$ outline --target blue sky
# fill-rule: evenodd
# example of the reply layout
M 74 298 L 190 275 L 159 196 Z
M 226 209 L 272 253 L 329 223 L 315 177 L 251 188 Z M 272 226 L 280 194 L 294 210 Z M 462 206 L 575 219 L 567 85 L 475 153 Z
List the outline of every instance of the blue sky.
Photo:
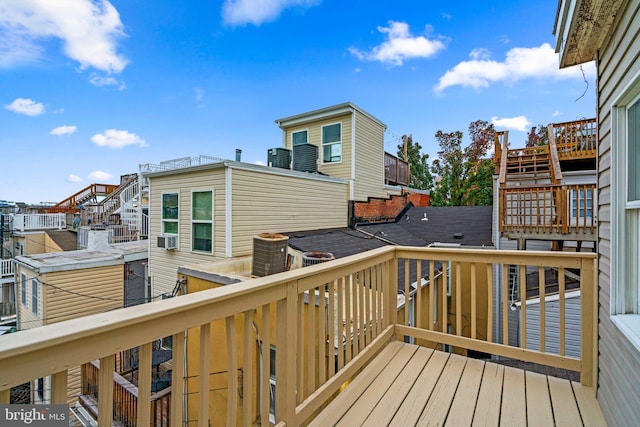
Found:
M 402 134 L 412 134 L 433 160 L 438 149 L 434 136 L 437 130 L 466 132 L 470 122 L 480 119 L 494 122 L 497 129 L 510 129 L 510 143 L 522 145 L 530 126 L 595 116 L 594 64 L 578 69 L 559 70 L 552 32 L 557 0 L 529 2 L 456 2 L 417 0 L 380 1 L 298 0 L 152 1 L 108 0 L 0 0 L 0 142 L 3 174 L 0 199 L 30 202 L 59 201 L 93 182 L 118 183 L 120 175 L 138 171 L 138 165 L 189 156 L 205 155 L 233 159 L 236 147 L 243 150 L 242 161 L 265 162 L 267 148 L 281 146 L 281 132 L 273 120 L 350 100 L 388 125 L 384 147 L 393 154 Z

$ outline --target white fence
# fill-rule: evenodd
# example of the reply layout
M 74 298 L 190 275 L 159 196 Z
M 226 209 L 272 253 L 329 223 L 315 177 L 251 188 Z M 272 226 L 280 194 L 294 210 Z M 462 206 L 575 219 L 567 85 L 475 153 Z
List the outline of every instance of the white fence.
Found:
M 48 229 L 66 229 L 66 215 L 63 213 L 56 213 L 54 214 L 15 214 L 13 217 L 13 229 L 17 231 L 41 230 Z

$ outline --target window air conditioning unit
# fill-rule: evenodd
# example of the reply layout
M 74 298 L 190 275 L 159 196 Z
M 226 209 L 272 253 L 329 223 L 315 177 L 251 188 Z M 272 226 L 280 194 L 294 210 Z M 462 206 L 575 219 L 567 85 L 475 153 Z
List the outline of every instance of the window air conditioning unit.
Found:
M 163 248 L 167 250 L 170 250 L 177 249 L 177 236 L 166 236 L 162 235 L 164 236 L 158 236 L 157 239 L 157 247 L 159 248 Z

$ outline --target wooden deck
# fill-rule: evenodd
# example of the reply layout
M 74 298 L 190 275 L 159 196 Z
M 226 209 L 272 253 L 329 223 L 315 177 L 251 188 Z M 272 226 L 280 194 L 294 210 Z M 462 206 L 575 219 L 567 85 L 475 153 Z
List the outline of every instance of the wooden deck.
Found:
M 469 358 L 395 341 L 386 346 L 374 360 L 311 422 L 310 426 L 385 426 L 436 426 L 592 426 L 606 426 L 599 405 L 589 389 L 578 383 Z

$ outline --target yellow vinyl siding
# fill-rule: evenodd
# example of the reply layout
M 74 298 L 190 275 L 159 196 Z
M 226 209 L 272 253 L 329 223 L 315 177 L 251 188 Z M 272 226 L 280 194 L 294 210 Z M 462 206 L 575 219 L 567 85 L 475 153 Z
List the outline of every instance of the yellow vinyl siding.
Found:
M 348 221 L 347 214 L 347 184 L 322 181 L 293 176 L 288 176 L 234 169 L 232 176 L 232 193 L 233 257 L 251 254 L 254 235 L 264 232 L 284 232 L 339 227 L 345 227 Z
M 150 247 L 149 270 L 153 283 L 153 296 L 173 291 L 176 279 L 177 268 L 182 265 L 191 264 L 199 262 L 207 262 L 225 257 L 225 223 L 224 219 L 225 211 L 225 168 L 190 171 L 182 173 L 155 177 L 151 178 L 150 193 Z M 213 254 L 191 251 L 191 195 L 193 190 L 213 190 Z M 167 250 L 157 247 L 157 236 L 162 234 L 162 222 L 161 218 L 162 200 L 162 193 L 179 193 L 179 246 L 177 250 Z
M 286 130 L 286 140 L 285 144 L 287 149 L 292 149 L 292 133 L 302 130 L 308 130 L 308 143 L 318 146 L 318 171 L 331 176 L 346 179 L 351 179 L 351 160 L 352 156 L 351 149 L 351 141 L 352 129 L 351 114 L 347 114 L 341 116 L 305 124 L 290 128 Z M 341 163 L 322 163 L 322 126 L 336 123 L 341 123 L 342 159 Z
M 45 233 L 43 233 L 44 239 L 44 244 L 47 253 L 57 252 L 61 252 L 64 251 L 50 236 Z
M 354 200 L 361 201 L 365 201 L 370 197 L 387 197 L 387 193 L 384 189 L 384 127 L 358 111 L 356 111 L 356 120 L 355 177 Z

